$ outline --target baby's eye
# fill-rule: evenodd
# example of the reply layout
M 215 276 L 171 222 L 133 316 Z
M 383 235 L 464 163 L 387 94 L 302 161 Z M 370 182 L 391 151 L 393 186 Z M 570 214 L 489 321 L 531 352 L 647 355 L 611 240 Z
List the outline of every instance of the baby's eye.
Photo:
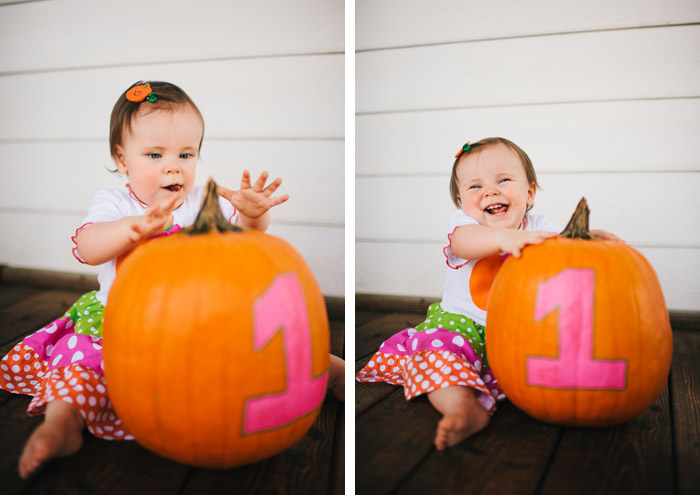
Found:
M 191 153 L 182 153 L 181 155 L 180 153 L 180 158 L 183 159 L 188 159 L 194 155 Z
M 500 183 L 507 182 L 505 181 L 509 181 L 512 179 L 508 178 L 504 178 L 500 180 Z
M 477 184 L 474 184 L 470 186 L 469 189 L 474 189 L 481 188 L 481 185 Z
M 153 159 L 158 159 L 162 157 L 162 155 L 158 153 L 150 153 L 148 156 Z

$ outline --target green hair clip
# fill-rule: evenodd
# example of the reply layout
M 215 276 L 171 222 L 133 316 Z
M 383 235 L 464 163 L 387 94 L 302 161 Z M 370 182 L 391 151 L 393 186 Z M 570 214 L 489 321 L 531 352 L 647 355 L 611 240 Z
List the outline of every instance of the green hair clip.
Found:
M 455 156 L 455 158 L 458 158 L 463 152 L 468 151 L 472 148 L 471 147 L 470 142 L 468 142 L 463 145 L 463 146 L 458 152 Z

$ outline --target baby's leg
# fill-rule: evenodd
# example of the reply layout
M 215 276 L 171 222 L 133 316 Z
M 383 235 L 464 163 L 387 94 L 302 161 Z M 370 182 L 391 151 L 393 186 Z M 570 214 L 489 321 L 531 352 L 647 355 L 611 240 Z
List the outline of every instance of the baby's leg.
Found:
M 19 473 L 22 478 L 26 478 L 44 462 L 55 457 L 62 457 L 70 455 L 78 451 L 82 445 L 82 430 L 84 426 L 84 421 L 77 408 L 71 404 L 61 400 L 55 400 L 47 404 L 44 422 L 33 432 L 24 448 L 19 461 Z
M 328 384 L 328 388 L 337 400 L 344 401 L 345 393 L 344 383 L 345 377 L 345 362 L 340 357 L 330 354 L 330 374 Z
M 451 447 L 457 444 L 486 427 L 490 420 L 489 414 L 478 402 L 472 389 L 462 386 L 452 386 L 438 389 L 427 394 L 431 403 L 443 416 L 438 425 L 435 440 L 436 450 L 443 450 L 447 447 Z

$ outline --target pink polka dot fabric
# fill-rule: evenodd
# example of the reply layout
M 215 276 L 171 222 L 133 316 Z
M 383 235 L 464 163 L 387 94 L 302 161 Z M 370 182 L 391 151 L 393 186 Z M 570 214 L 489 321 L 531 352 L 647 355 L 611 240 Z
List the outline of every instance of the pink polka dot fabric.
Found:
M 108 440 L 133 438 L 115 414 L 107 394 L 103 370 L 101 338 L 75 334 L 73 321 L 69 318 L 59 318 L 17 344 L 0 362 L 0 388 L 13 393 L 30 395 L 34 397 L 26 411 L 31 417 L 43 414 L 47 403 L 57 399 L 73 404 L 78 408 L 90 432 L 96 436 Z
M 459 334 L 443 328 L 434 328 L 419 332 L 414 328 L 407 328 L 393 336 L 382 344 L 366 366 L 357 374 L 356 379 L 360 382 L 372 382 L 381 381 L 404 387 L 404 394 L 407 400 L 438 389 L 451 386 L 464 386 L 475 390 L 479 403 L 491 414 L 495 413 L 497 402 L 505 398 L 490 368 L 483 365 L 482 359 L 474 351 L 467 341 Z

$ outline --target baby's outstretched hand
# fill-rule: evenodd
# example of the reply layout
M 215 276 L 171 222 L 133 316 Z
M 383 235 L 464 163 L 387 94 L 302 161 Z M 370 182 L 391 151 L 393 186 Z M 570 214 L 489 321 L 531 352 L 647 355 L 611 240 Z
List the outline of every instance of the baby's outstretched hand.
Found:
M 598 229 L 591 229 L 590 233 L 601 239 L 617 241 L 624 242 L 622 239 L 615 235 L 611 233 L 604 230 Z
M 164 232 L 172 224 L 174 219 L 172 211 L 180 197 L 174 194 L 171 198 L 161 203 L 150 205 L 142 217 L 137 217 L 135 222 L 131 224 L 129 234 L 130 239 L 134 242 L 139 242 L 151 236 Z
M 276 197 L 271 197 L 274 192 L 278 189 L 282 182 L 282 178 L 278 178 L 265 187 L 265 184 L 269 175 L 266 171 L 262 173 L 255 183 L 251 186 L 250 174 L 247 169 L 243 173 L 240 190 L 236 191 L 228 189 L 218 185 L 218 194 L 228 200 L 241 214 L 253 219 L 257 218 L 266 213 L 269 209 L 282 203 L 288 200 L 289 195 L 285 195 Z
M 502 232 L 504 234 L 500 244 L 500 248 L 503 252 L 511 254 L 516 258 L 520 257 L 522 249 L 528 245 L 532 245 L 539 244 L 549 238 L 557 236 L 558 234 L 554 232 L 532 231 L 528 231 L 504 229 Z

